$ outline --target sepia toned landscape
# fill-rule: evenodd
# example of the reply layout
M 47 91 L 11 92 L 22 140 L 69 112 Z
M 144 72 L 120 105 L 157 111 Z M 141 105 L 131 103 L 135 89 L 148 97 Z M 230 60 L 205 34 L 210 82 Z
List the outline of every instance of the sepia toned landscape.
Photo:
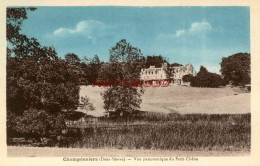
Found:
M 250 11 L 248 7 L 142 7 L 29 7 L 7 7 L 6 11 L 7 41 L 7 64 L 6 113 L 7 153 L 9 157 L 105 156 L 122 157 L 167 156 L 240 156 L 249 155 L 251 151 L 251 66 L 250 43 Z M 54 14 L 46 17 L 46 13 Z

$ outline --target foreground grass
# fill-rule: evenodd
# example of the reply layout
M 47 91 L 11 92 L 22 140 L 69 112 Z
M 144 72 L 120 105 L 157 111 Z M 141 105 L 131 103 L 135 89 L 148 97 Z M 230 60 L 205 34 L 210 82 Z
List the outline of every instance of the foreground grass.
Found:
M 67 148 L 45 147 L 26 147 L 8 146 L 7 149 L 7 153 L 8 157 L 77 157 L 81 157 L 79 156 L 86 157 L 141 157 L 172 157 L 176 156 L 181 157 L 195 157 L 204 156 L 202 157 L 209 156 L 248 156 L 251 154 L 247 151 L 189 151 L 167 150 L 142 150 L 120 149 L 93 149 L 71 148 Z
M 83 131 L 79 139 L 68 142 L 67 146 L 75 148 L 107 148 L 130 149 L 150 149 L 173 150 L 181 150 L 188 151 L 186 150 L 199 151 L 203 150 L 216 151 L 250 151 L 251 132 L 250 119 L 250 114 L 224 115 L 208 115 L 204 114 L 184 115 L 174 114 L 165 116 L 161 115 L 147 115 L 139 117 L 135 117 L 136 121 L 120 122 L 116 122 L 118 124 L 105 122 L 108 126 L 96 127 Z

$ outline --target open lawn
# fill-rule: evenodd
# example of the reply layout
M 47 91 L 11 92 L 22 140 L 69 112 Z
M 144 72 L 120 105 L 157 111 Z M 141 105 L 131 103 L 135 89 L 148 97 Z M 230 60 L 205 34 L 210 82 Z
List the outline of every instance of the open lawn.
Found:
M 237 114 L 250 113 L 250 93 L 239 93 L 237 90 L 229 88 L 199 88 L 180 86 L 176 86 L 172 85 L 168 87 L 149 88 L 145 88 L 145 92 L 142 98 L 141 110 L 144 111 L 169 113 L 174 112 L 182 114 L 196 113 L 217 114 Z M 96 110 L 90 113 L 88 113 L 97 116 L 102 116 L 104 111 L 103 104 L 103 100 L 100 94 L 104 91 L 105 88 L 88 86 L 81 86 L 80 96 L 84 96 L 87 95 L 92 103 Z M 86 110 L 82 110 L 83 112 Z
M 101 156 L 125 156 L 127 157 L 140 156 L 204 156 L 242 155 L 250 153 L 251 145 L 251 125 L 250 102 L 250 93 L 239 93 L 236 89 L 220 88 L 199 88 L 176 86 L 171 86 L 164 88 L 147 88 L 144 95 L 142 96 L 143 102 L 141 106 L 142 113 L 126 119 L 115 119 L 99 118 L 98 122 L 87 128 L 69 130 L 64 138 L 52 145 L 54 148 L 13 147 L 8 147 L 8 156 Z M 96 109 L 92 114 L 98 116 L 102 116 L 104 111 L 102 98 L 100 94 L 104 91 L 104 88 L 87 86 L 82 86 L 80 93 L 81 97 L 87 95 Z M 68 149 L 62 147 L 69 147 Z

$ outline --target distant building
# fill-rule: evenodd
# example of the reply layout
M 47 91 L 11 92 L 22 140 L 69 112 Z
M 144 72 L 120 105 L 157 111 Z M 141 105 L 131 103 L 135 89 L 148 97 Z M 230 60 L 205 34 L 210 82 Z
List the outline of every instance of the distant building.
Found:
M 159 79 L 166 79 L 166 74 L 165 70 L 167 69 L 167 65 L 168 64 L 164 63 L 161 68 L 155 68 L 155 66 L 150 66 L 149 68 L 145 69 L 141 69 L 141 79 L 144 80 Z
M 161 68 L 155 68 L 155 66 L 150 66 L 150 67 L 145 69 L 141 69 L 141 73 L 140 73 L 142 81 L 143 80 L 161 79 L 167 79 L 166 71 L 165 71 L 167 68 L 167 63 L 163 63 Z M 172 78 L 174 82 L 174 84 L 183 85 L 189 85 L 182 80 L 182 79 L 184 75 L 191 75 L 196 76 L 196 72 L 192 64 L 188 64 L 184 66 L 179 66 L 169 67 L 174 69 L 174 73 Z

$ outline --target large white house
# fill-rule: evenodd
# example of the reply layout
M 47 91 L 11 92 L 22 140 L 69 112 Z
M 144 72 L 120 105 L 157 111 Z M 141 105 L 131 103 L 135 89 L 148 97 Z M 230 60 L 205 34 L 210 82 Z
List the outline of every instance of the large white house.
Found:
M 165 71 L 167 68 L 167 63 L 163 63 L 161 68 L 155 68 L 155 66 L 150 66 L 150 67 L 145 69 L 141 69 L 141 74 L 140 72 L 141 79 L 145 80 L 160 79 L 167 79 L 166 71 Z M 179 66 L 169 67 L 173 69 L 174 73 L 172 79 L 174 80 L 174 84 L 183 85 L 187 83 L 184 83 L 182 79 L 184 75 L 191 75 L 196 76 L 196 72 L 192 64 L 188 64 L 184 66 Z

